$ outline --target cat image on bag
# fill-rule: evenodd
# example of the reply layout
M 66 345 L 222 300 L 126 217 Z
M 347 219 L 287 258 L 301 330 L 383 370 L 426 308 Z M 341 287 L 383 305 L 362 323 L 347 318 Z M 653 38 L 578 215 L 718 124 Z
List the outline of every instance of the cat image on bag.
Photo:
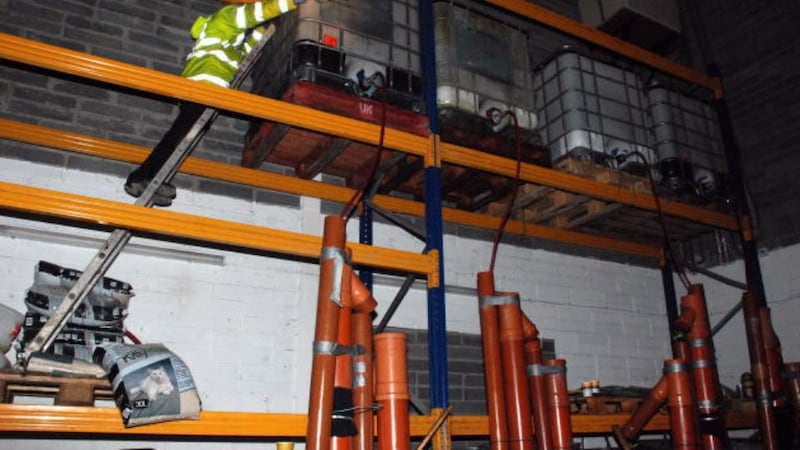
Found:
M 160 394 L 167 395 L 172 394 L 174 387 L 171 383 L 167 374 L 163 367 L 159 367 L 154 369 L 147 369 L 148 373 L 146 377 L 140 382 L 138 387 L 134 387 L 131 389 L 131 393 L 134 397 L 144 393 L 150 401 L 155 400 Z

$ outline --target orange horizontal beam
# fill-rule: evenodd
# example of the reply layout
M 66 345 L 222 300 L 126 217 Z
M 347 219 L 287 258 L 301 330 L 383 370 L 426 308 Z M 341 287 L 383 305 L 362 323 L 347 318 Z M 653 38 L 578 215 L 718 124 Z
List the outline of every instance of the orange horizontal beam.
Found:
M 354 191 L 349 188 L 226 164 L 193 157 L 189 157 L 181 167 L 181 172 L 204 177 L 299 195 L 304 195 L 342 203 L 349 201 Z M 141 163 L 150 150 L 141 147 L 91 136 L 8 120 L 0 119 L 0 139 L 9 139 L 36 145 L 131 163 Z M 660 248 L 532 224 L 511 220 L 507 226 L 508 232 L 618 252 L 622 252 L 656 258 L 660 257 Z M 451 208 L 443 208 L 443 217 L 445 221 L 484 229 L 495 230 L 500 222 L 497 217 L 463 211 Z M 377 194 L 373 201 L 380 207 L 398 213 L 424 218 L 424 207 L 423 203 Z
M 131 89 L 206 105 L 222 110 L 233 111 L 255 117 L 284 123 L 371 144 L 377 144 L 380 138 L 381 126 L 265 97 L 194 81 L 182 77 L 47 44 L 6 34 L 0 32 L 0 58 Z M 429 154 L 431 146 L 430 139 L 386 127 L 384 141 L 385 147 L 425 157 Z
M 43 433 L 70 433 L 165 436 L 247 437 L 256 438 L 305 438 L 307 418 L 304 414 L 220 412 L 203 411 L 199 420 L 175 421 L 124 429 L 118 410 L 104 407 L 75 407 L 5 404 L 0 404 L 0 432 Z M 624 424 L 630 416 L 623 414 L 593 415 L 574 414 L 571 418 L 574 434 L 610 433 L 612 426 Z M 486 416 L 456 416 L 449 417 L 448 430 L 453 437 L 486 437 L 488 433 L 488 420 Z M 746 429 L 758 427 L 754 416 L 737 413 L 728 413 L 726 421 L 730 429 Z M 411 436 L 420 437 L 425 435 L 435 420 L 435 416 L 410 416 Z M 646 431 L 669 431 L 669 420 L 666 414 L 657 414 L 647 426 Z
M 164 210 L 148 208 L 106 200 L 0 182 L 0 208 L 20 212 L 126 229 L 136 232 L 142 232 L 212 243 L 279 253 L 286 255 L 314 258 L 319 258 L 322 244 L 320 237 Z M 352 262 L 360 265 L 426 275 L 437 275 L 438 261 L 432 256 L 349 242 L 348 247 L 352 249 Z
M 624 204 L 652 211 L 657 211 L 656 199 L 649 194 L 635 192 L 625 187 L 612 185 L 584 178 L 567 173 L 523 163 L 520 173 L 521 180 L 612 202 Z M 439 148 L 440 157 L 443 162 L 474 168 L 514 178 L 516 171 L 516 161 L 449 143 L 440 143 Z M 663 214 L 732 230 L 738 230 L 738 222 L 734 216 L 678 202 L 663 199 L 660 203 Z
M 597 30 L 577 21 L 525 0 L 485 0 L 487 2 L 529 18 L 539 23 L 556 29 L 570 35 L 604 48 L 655 69 L 691 83 L 708 88 L 718 95 L 722 92 L 722 86 L 720 80 L 680 64 L 601 31 Z

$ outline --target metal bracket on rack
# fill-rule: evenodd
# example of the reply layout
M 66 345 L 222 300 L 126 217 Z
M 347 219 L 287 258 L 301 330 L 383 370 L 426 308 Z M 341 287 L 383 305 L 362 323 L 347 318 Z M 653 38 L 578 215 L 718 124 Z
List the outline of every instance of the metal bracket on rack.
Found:
M 17 368 L 25 371 L 32 354 L 46 351 L 92 289 L 102 278 L 133 235 L 127 229 L 115 229 L 87 266 L 83 273 L 33 339 L 18 356 Z M 136 206 L 152 207 L 155 195 L 159 188 L 172 179 L 185 159 L 190 155 L 218 114 L 215 109 L 207 107 L 196 121 L 187 134 L 176 146 L 171 155 L 135 202 Z M 258 44 L 245 58 L 231 83 L 232 90 L 238 88 L 249 74 L 254 64 L 260 56 L 265 45 L 275 33 L 275 25 L 271 24 Z

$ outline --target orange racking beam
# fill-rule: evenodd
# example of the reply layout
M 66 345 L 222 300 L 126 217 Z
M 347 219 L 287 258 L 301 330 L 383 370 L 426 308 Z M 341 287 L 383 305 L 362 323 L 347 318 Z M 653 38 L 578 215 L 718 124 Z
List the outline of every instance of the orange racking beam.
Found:
M 181 172 L 250 186 L 345 203 L 352 198 L 353 192 L 350 188 L 240 167 L 193 157 L 189 157 L 180 168 Z M 8 120 L 0 119 L 0 139 L 9 139 L 36 145 L 131 163 L 139 163 L 144 160 L 149 150 L 143 147 L 126 144 L 91 136 Z M 661 248 L 607 238 L 512 220 L 506 225 L 509 232 L 523 235 L 653 258 L 661 257 Z M 444 221 L 485 229 L 496 230 L 500 219 L 496 217 L 449 208 L 443 208 Z M 375 205 L 394 212 L 420 217 L 425 216 L 423 203 L 377 194 L 374 198 Z
M 304 438 L 308 419 L 304 414 L 227 412 L 202 411 L 199 420 L 175 421 L 130 428 L 124 428 L 117 409 L 106 407 L 80 407 L 7 404 L 0 404 L 0 433 L 71 433 L 110 434 L 130 436 L 183 436 L 274 438 Z M 584 415 L 575 414 L 570 417 L 574 434 L 608 434 L 614 425 L 623 425 L 629 416 L 624 414 Z M 488 433 L 488 420 L 486 416 L 456 416 L 449 417 L 448 430 L 452 437 L 486 437 Z M 751 429 L 757 427 L 755 415 L 729 411 L 726 417 L 726 423 L 729 429 Z M 424 437 L 437 417 L 433 416 L 410 416 L 410 430 L 413 437 Z M 644 429 L 650 432 L 669 430 L 669 417 L 665 414 L 657 414 Z
M 381 126 L 240 91 L 228 89 L 137 66 L 6 34 L 0 32 L 0 58 L 131 89 L 202 104 L 221 110 L 232 111 L 263 119 L 277 121 L 288 124 L 371 144 L 378 144 Z M 430 139 L 386 127 L 383 146 L 428 158 L 431 145 Z
M 623 204 L 653 211 L 658 210 L 655 199 L 651 194 L 638 193 L 626 188 L 596 181 L 530 164 L 523 163 L 520 174 L 522 180 L 588 196 L 599 199 Z M 440 143 L 439 152 L 443 162 L 469 167 L 514 178 L 516 171 L 516 161 L 506 158 L 447 143 Z M 661 207 L 663 214 L 732 230 L 738 230 L 738 222 L 734 216 L 686 204 L 667 200 L 661 200 Z
M 251 249 L 262 250 L 300 257 L 319 258 L 322 241 L 320 237 L 164 210 L 159 210 L 128 204 L 8 183 L 0 181 L 0 209 L 4 209 L 118 228 L 124 228 L 136 232 L 142 232 Z M 353 253 L 352 259 L 355 264 L 429 276 L 438 276 L 438 262 L 435 255 L 426 255 L 355 243 L 348 243 Z
M 721 95 L 722 87 L 720 80 L 709 76 L 625 41 L 542 7 L 525 0 L 486 0 L 486 2 L 524 16 L 544 25 L 554 28 L 565 33 L 609 50 L 660 71 L 697 85 L 702 86 L 714 91 L 715 95 Z

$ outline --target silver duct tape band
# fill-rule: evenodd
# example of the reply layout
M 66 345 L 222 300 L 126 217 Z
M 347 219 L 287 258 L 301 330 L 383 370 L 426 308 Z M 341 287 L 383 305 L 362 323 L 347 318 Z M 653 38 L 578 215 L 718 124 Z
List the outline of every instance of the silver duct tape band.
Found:
M 663 368 L 663 374 L 666 375 L 670 373 L 676 373 L 687 372 L 688 368 L 687 364 L 683 363 L 671 363 L 669 364 L 665 364 Z
M 758 391 L 757 399 L 758 403 L 765 404 L 770 404 L 771 402 L 774 398 L 771 392 L 767 391 L 760 391 L 759 393 Z
M 342 415 L 338 414 L 332 414 L 332 419 L 352 420 L 353 420 L 353 417 L 351 416 Z
M 698 361 L 693 361 L 691 364 L 692 369 L 696 369 L 709 367 L 712 368 L 716 367 L 716 364 L 714 360 L 696 360 Z
M 362 374 L 358 374 L 353 377 L 353 387 L 355 388 L 359 388 L 366 387 L 366 379 L 364 375 Z
M 696 339 L 692 340 L 689 342 L 692 347 L 701 347 L 708 346 L 712 344 L 712 341 L 709 339 L 704 339 L 700 338 L 702 339 Z
M 709 409 L 715 409 L 721 406 L 721 402 L 720 402 L 716 400 L 700 400 L 696 402 L 696 404 L 698 408 Z
M 526 372 L 528 376 L 560 375 L 566 373 L 566 366 L 547 366 L 539 364 L 531 364 L 526 366 Z
M 342 355 L 359 356 L 367 352 L 363 345 L 356 344 L 352 345 L 342 345 L 338 343 L 329 341 L 315 341 L 313 345 L 313 353 L 317 355 L 332 355 L 337 356 Z
M 479 307 L 482 308 L 494 306 L 514 304 L 519 306 L 520 302 L 519 295 L 517 294 L 513 294 L 511 295 L 504 295 L 500 296 L 496 295 L 486 296 L 481 296 L 479 299 Z
M 334 260 L 334 265 L 332 291 L 330 295 L 330 299 L 339 306 L 342 306 L 341 294 L 342 288 L 343 269 L 345 264 L 350 265 L 350 261 L 343 249 L 335 247 L 324 247 L 320 256 L 321 261 L 328 260 Z

